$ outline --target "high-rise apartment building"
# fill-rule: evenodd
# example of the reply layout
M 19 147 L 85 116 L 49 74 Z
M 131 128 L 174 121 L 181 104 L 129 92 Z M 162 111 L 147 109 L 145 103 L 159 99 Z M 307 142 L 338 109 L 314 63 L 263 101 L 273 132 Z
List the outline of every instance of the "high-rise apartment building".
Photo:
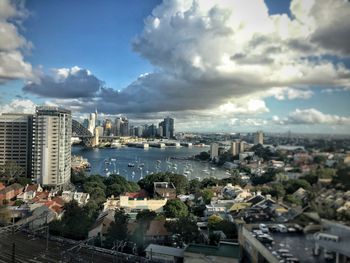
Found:
M 0 117 L 0 165 L 4 165 L 9 162 L 14 162 L 18 165 L 24 168 L 23 176 L 31 177 L 32 163 L 31 159 L 32 155 L 32 147 L 33 115 L 27 114 L 2 114 Z
M 263 142 L 263 132 L 261 131 L 257 131 L 254 135 L 254 145 L 261 144 L 262 146 Z
M 236 140 L 232 142 L 231 143 L 230 154 L 231 152 L 232 156 L 235 156 L 239 154 L 239 153 L 243 153 L 245 150 L 245 142 L 241 140 Z
M 210 146 L 210 157 L 213 161 L 214 160 L 217 158 L 218 158 L 219 154 L 219 144 L 217 143 L 212 143 Z
M 162 136 L 166 138 L 173 138 L 174 136 L 174 119 L 167 117 L 160 123 L 159 122 L 159 126 L 162 126 Z
M 89 122 L 88 130 L 92 133 L 90 134 L 94 134 L 95 129 L 98 116 L 97 110 L 96 109 L 94 113 L 90 113 Z
M 121 134 L 119 135 L 124 136 L 129 136 L 129 122 L 127 118 L 125 117 L 123 117 L 121 123 L 121 127 L 120 125 Z
M 61 186 L 69 182 L 71 174 L 71 140 L 72 124 L 71 111 L 57 107 L 47 106 L 41 106 L 36 108 L 36 112 L 34 117 L 33 152 L 33 178 L 39 183 L 45 186 Z

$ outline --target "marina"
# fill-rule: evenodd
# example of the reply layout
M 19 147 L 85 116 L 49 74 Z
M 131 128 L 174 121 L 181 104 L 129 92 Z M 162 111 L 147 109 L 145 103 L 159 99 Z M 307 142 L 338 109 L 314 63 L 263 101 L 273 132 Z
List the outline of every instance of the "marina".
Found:
M 72 149 L 72 154 L 79 155 L 88 160 L 91 166 L 90 174 L 99 174 L 104 176 L 108 176 L 112 174 L 117 174 L 124 177 L 128 180 L 133 181 L 137 181 L 152 173 L 167 172 L 182 174 L 190 180 L 195 178 L 200 179 L 208 177 L 224 178 L 228 176 L 226 170 L 218 167 L 214 167 L 211 163 L 192 160 L 188 158 L 200 153 L 202 151 L 207 151 L 209 148 L 199 148 L 177 147 L 179 146 L 160 148 L 156 147 L 146 148 L 131 147 L 111 148 L 99 148 L 89 149 L 82 147 L 74 146 Z

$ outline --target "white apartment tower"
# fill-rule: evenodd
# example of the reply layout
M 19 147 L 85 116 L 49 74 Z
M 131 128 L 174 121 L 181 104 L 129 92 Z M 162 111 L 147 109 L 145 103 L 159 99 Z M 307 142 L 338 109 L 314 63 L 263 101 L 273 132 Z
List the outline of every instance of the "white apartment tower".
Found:
M 210 148 L 210 157 L 213 161 L 214 160 L 217 158 L 218 158 L 219 154 L 219 144 L 217 143 L 211 143 Z
M 260 144 L 263 145 L 263 132 L 261 131 L 257 131 L 254 135 L 254 145 Z
M 96 125 L 97 117 L 98 117 L 97 110 L 95 110 L 95 113 L 90 113 L 89 122 L 88 130 L 90 131 L 93 136 L 94 134 L 94 133 Z
M 70 181 L 71 171 L 71 140 L 72 124 L 71 111 L 57 107 L 47 106 L 40 106 L 36 108 L 36 113 L 34 117 L 33 134 L 33 179 L 45 186 L 62 186 Z

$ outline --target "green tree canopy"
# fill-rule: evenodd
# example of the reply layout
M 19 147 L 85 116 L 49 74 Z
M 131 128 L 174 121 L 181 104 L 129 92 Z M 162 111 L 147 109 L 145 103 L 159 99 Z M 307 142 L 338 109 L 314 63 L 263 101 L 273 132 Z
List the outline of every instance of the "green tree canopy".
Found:
M 175 218 L 186 217 L 188 214 L 189 213 L 188 208 L 181 200 L 177 199 L 172 199 L 174 200 L 168 200 L 164 207 L 163 208 L 165 216 L 169 218 Z
M 128 239 L 127 238 L 127 228 L 129 220 L 129 216 L 125 213 L 124 209 L 119 209 L 115 211 L 114 220 L 110 225 L 106 234 L 106 238 L 105 245 L 108 247 L 112 247 L 114 241 L 119 240 L 119 241 Z
M 175 235 L 176 235 L 176 239 L 177 243 L 181 246 L 185 243 L 186 244 L 196 242 L 199 236 L 199 232 L 196 220 L 194 218 L 190 217 L 180 217 L 180 218 L 174 221 L 168 221 L 165 223 L 165 227 L 166 227 L 168 231 Z
M 204 204 L 209 204 L 211 200 L 214 195 L 214 192 L 212 190 L 208 189 L 204 189 L 200 191 L 200 195 L 202 196 L 203 200 L 206 203 Z

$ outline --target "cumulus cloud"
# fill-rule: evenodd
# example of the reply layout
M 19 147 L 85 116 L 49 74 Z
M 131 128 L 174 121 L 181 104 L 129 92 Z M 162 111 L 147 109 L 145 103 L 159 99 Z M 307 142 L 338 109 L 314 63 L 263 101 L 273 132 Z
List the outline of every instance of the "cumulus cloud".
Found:
M 113 99 L 117 101 L 120 106 L 110 108 L 126 112 L 202 110 L 215 108 L 238 111 L 236 104 L 226 102 L 255 94 L 261 94 L 260 100 L 269 94 L 279 99 L 309 99 L 314 93 L 307 87 L 350 87 L 350 70 L 342 64 L 327 59 L 322 55 L 332 53 L 332 50 L 326 52 L 310 39 L 317 29 L 316 20 L 309 17 L 317 11 L 316 2 L 293 0 L 291 7 L 292 19 L 285 14 L 277 15 L 269 15 L 267 6 L 261 0 L 239 1 L 219 1 L 165 1 L 153 10 L 152 14 L 146 19 L 144 30 L 133 43 L 134 50 L 149 61 L 157 68 L 156 72 L 147 74 L 119 92 L 108 91 Z M 330 17 L 325 23 L 335 23 L 336 17 Z
M 350 117 L 322 113 L 322 112 L 313 108 L 309 109 L 297 109 L 289 114 L 287 117 L 281 118 L 277 116 L 273 116 L 272 123 L 277 124 L 283 125 L 288 124 L 297 124 L 297 125 L 301 124 L 314 125 L 318 124 L 339 125 L 350 125 Z
M 35 111 L 35 106 L 37 105 L 30 100 L 28 99 L 15 99 L 10 102 L 9 103 L 2 106 L 0 106 L 0 113 L 24 113 L 33 114 Z
M 18 23 L 27 16 L 27 12 L 23 6 L 23 2 L 18 2 L 14 3 L 9 0 L 0 1 L 0 84 L 1 84 L 13 79 L 28 79 L 33 77 L 32 68 L 31 64 L 25 61 L 22 53 L 24 49 L 31 49 L 32 44 L 23 37 L 18 31 Z
M 36 82 L 30 82 L 26 84 L 23 88 L 24 91 L 39 95 L 44 97 L 55 98 L 90 98 L 95 96 L 102 86 L 103 82 L 96 77 L 89 71 L 76 66 L 71 68 L 62 68 L 53 70 L 53 75 L 48 75 L 42 74 Z

